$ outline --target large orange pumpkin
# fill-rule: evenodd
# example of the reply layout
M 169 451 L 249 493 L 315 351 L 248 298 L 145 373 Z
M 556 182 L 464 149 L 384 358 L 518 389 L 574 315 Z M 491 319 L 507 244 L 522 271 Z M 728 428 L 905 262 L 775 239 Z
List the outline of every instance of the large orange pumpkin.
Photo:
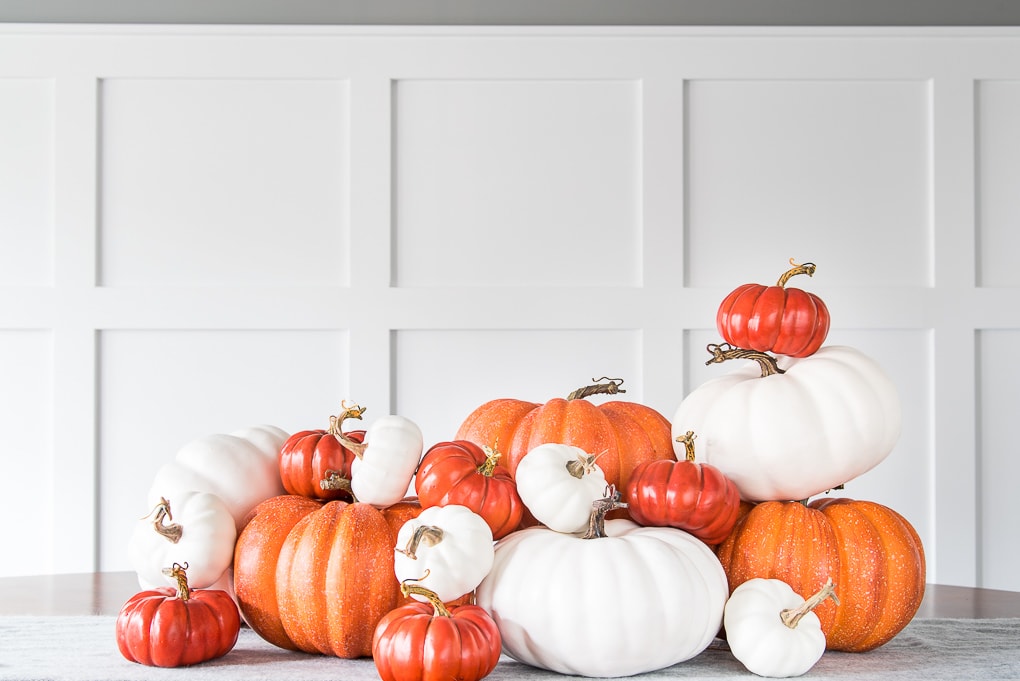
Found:
M 816 608 L 828 649 L 855 652 L 869 651 L 889 641 L 907 625 L 919 608 L 925 589 L 925 558 L 921 540 L 909 522 L 893 510 L 874 502 L 828 497 L 805 503 L 772 501 L 757 504 L 739 519 L 730 535 L 716 550 L 729 580 L 730 592 L 751 578 L 773 578 L 787 582 L 802 597 L 818 592 L 831 576 L 839 604 L 827 601 Z
M 354 658 L 371 655 L 374 630 L 382 616 L 405 602 L 394 572 L 394 548 L 399 527 L 422 511 L 418 502 L 404 501 L 381 511 L 368 504 L 334 501 L 323 504 L 300 496 L 288 495 L 267 500 L 254 509 L 236 544 L 234 563 L 235 594 L 246 621 L 262 638 L 282 648 Z
M 542 404 L 510 398 L 492 400 L 475 409 L 460 426 L 455 439 L 472 441 L 480 446 L 498 447 L 505 457 L 501 461 L 514 476 L 518 465 L 529 451 L 542 444 L 553 443 L 576 446 L 597 457 L 597 463 L 603 471 L 607 481 L 625 495 L 631 472 L 641 462 L 675 458 L 669 421 L 653 408 L 635 402 L 611 401 L 596 405 L 582 398 L 596 394 L 613 394 L 624 391 L 619 389 L 620 379 L 603 384 L 577 390 L 565 398 L 554 398 Z

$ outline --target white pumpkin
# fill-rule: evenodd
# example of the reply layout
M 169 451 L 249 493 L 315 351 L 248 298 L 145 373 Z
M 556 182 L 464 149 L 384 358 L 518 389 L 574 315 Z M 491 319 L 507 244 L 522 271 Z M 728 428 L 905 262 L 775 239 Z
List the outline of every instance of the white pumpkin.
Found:
M 426 508 L 416 517 L 404 523 L 397 534 L 394 567 L 398 582 L 418 581 L 445 602 L 452 601 L 474 590 L 491 568 L 494 557 L 493 536 L 488 524 L 481 516 L 461 504 Z M 429 602 L 425 596 L 412 593 L 412 597 L 423 602 Z
M 537 521 L 554 530 L 567 533 L 584 532 L 587 528 L 592 509 L 592 503 L 606 496 L 607 482 L 604 473 L 595 461 L 597 457 L 574 445 L 551 443 L 544 443 L 528 451 L 517 466 L 514 477 L 521 500 Z
M 267 425 L 247 428 L 230 434 L 213 434 L 191 441 L 178 450 L 173 461 L 163 465 L 157 472 L 148 494 L 148 505 L 153 508 L 161 498 L 175 499 L 184 492 L 199 491 L 215 494 L 227 505 L 239 531 L 248 512 L 264 500 L 285 493 L 280 475 L 277 457 L 289 434 L 274 426 Z
M 408 495 L 414 475 L 423 451 L 423 436 L 421 430 L 413 421 L 398 415 L 388 415 L 375 420 L 366 431 L 363 442 L 357 442 L 346 437 L 341 430 L 342 421 L 352 418 L 361 419 L 365 409 L 357 405 L 349 406 L 345 404 L 343 413 L 337 417 L 338 438 L 356 457 L 351 466 L 351 491 L 358 501 L 370 504 L 380 509 L 388 507 L 400 501 Z
M 846 346 L 824 346 L 811 356 L 802 358 L 780 357 L 722 346 L 708 346 L 716 351 L 710 363 L 740 356 L 760 363 L 745 365 L 728 374 L 706 381 L 683 399 L 672 420 L 674 439 L 691 429 L 699 434 L 700 461 L 714 466 L 733 481 L 746 501 L 803 500 L 841 485 L 865 473 L 887 457 L 900 437 L 901 409 L 895 385 L 875 361 L 857 349 Z M 674 444 L 678 456 L 683 455 L 682 444 Z M 776 366 L 783 373 L 771 373 Z
M 626 519 L 604 521 L 598 516 L 591 523 L 594 531 L 579 537 L 538 526 L 514 532 L 497 542 L 493 568 L 476 590 L 476 602 L 493 616 L 502 638 L 504 652 L 519 662 L 564 674 L 603 677 L 627 676 L 661 669 L 693 657 L 705 649 L 718 633 L 728 592 L 727 579 L 719 562 L 705 543 L 676 528 L 642 527 Z
M 804 600 L 785 582 L 775 579 L 754 578 L 744 582 L 734 590 L 725 607 L 724 622 L 727 642 L 733 655 L 751 672 L 761 676 L 782 678 L 802 675 L 811 669 L 824 654 L 826 641 L 818 616 L 811 610 L 828 597 L 836 600 L 831 579 L 819 593 Z
M 129 556 L 142 589 L 151 589 L 168 585 L 162 571 L 176 563 L 188 565 L 189 584 L 196 589 L 209 588 L 219 580 L 231 565 L 237 533 L 234 520 L 228 508 L 218 496 L 205 492 L 181 492 L 172 500 L 162 499 L 149 515 L 136 523 L 129 545 Z

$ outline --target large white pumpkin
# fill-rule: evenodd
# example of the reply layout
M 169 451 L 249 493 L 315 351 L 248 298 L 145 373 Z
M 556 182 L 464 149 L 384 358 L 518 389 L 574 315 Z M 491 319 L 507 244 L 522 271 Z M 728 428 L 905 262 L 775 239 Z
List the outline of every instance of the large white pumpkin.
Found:
M 700 462 L 715 466 L 734 482 L 745 500 L 801 500 L 837 487 L 870 470 L 888 456 L 899 438 L 901 427 L 901 409 L 896 387 L 875 360 L 849 346 L 824 346 L 811 356 L 800 358 L 767 356 L 785 373 L 764 374 L 767 360 L 761 358 L 702 384 L 681 401 L 672 421 L 674 439 L 691 429 L 698 434 Z M 683 444 L 675 443 L 678 456 L 683 455 Z
M 593 677 L 629 676 L 664 668 L 694 657 L 706 648 L 719 631 L 728 590 L 726 577 L 718 560 L 703 542 L 676 528 L 644 527 L 622 519 L 605 521 L 605 537 L 585 538 L 537 526 L 511 533 L 497 543 L 493 568 L 476 590 L 476 602 L 492 615 L 501 633 L 504 653 L 521 662 L 560 673 Z
M 189 442 L 179 449 L 173 461 L 164 464 L 157 472 L 148 494 L 148 504 L 152 509 L 162 498 L 175 499 L 185 492 L 200 491 L 217 495 L 227 506 L 239 531 L 248 512 L 264 500 L 285 493 L 279 471 L 278 454 L 289 434 L 276 426 L 264 425 L 250 427 L 227 434 L 211 434 Z

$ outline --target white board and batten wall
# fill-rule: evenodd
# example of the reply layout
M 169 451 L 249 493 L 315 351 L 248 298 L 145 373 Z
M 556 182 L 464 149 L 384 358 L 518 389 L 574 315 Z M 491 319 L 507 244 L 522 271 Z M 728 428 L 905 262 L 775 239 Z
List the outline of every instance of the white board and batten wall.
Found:
M 546 401 L 603 376 L 624 377 L 626 396 L 671 416 L 685 393 L 726 368 L 704 366 L 719 301 L 741 282 L 773 283 L 791 258 L 818 263 L 817 275 L 794 283 L 825 298 L 834 322 L 828 343 L 854 345 L 877 359 L 896 382 L 903 405 L 903 435 L 889 458 L 842 493 L 887 504 L 910 519 L 926 544 L 929 582 L 1020 590 L 1014 490 L 1020 471 L 1013 420 L 1020 397 L 1020 270 L 1015 263 L 1020 240 L 1020 32 L 1013 29 L 403 28 L 5 25 L 0 30 L 0 532 L 6 551 L 0 575 L 129 569 L 124 548 L 156 469 L 190 439 L 265 422 L 292 431 L 323 427 L 345 398 L 369 407 L 365 417 L 399 412 L 422 425 L 427 445 L 450 438 L 473 407 L 498 396 Z

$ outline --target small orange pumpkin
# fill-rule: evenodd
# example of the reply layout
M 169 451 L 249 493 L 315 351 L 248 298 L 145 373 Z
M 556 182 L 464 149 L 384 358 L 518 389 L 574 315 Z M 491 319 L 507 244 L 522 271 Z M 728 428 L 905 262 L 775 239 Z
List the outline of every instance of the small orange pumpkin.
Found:
M 752 578 L 780 579 L 790 585 L 798 595 L 817 593 L 831 577 L 840 605 L 827 601 L 816 608 L 828 649 L 855 652 L 869 651 L 886 643 L 902 630 L 918 610 L 925 591 L 925 556 L 920 538 L 908 521 L 895 511 L 878 503 L 841 498 L 824 498 L 809 503 L 769 501 L 755 505 L 740 518 L 729 536 L 716 550 L 728 578 L 730 592 Z
M 576 390 L 566 398 L 554 398 L 543 404 L 507 398 L 489 401 L 475 409 L 460 426 L 455 439 L 472 441 L 480 446 L 497 446 L 504 455 L 503 463 L 514 476 L 518 465 L 529 451 L 542 444 L 551 443 L 572 445 L 594 455 L 608 482 L 625 495 L 632 470 L 641 462 L 663 459 L 675 459 L 670 422 L 655 409 L 638 403 L 622 401 L 609 401 L 597 406 L 583 398 L 592 395 L 621 393 L 621 379 L 598 379 L 610 382 Z

